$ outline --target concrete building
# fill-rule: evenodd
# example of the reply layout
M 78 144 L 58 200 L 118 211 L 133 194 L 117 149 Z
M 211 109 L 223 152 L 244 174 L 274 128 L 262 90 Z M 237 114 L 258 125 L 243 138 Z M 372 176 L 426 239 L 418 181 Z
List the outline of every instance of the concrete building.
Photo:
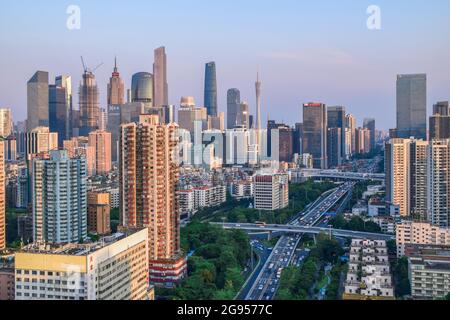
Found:
M 10 263 L 6 263 L 0 262 L 0 301 L 15 300 L 15 278 L 14 265 Z
M 6 191 L 6 175 L 5 168 L 4 149 L 3 142 L 0 137 L 0 252 L 6 249 Z
M 441 227 L 435 226 L 430 223 L 424 222 L 403 221 L 401 224 L 397 224 L 396 231 L 397 255 L 399 257 L 405 256 L 405 247 L 410 244 L 450 246 L 450 229 Z
M 202 209 L 202 208 L 218 206 L 226 201 L 226 186 L 216 185 L 218 186 L 210 186 L 198 187 L 194 188 L 194 208 L 197 209 Z
M 74 157 L 82 157 L 86 159 L 86 163 L 87 173 L 88 176 L 92 176 L 96 175 L 96 151 L 94 147 L 89 145 L 89 137 L 74 137 L 70 140 L 63 141 L 64 150 L 67 150 L 69 157 L 73 158 Z
M 314 168 L 321 169 L 328 169 L 327 152 L 327 114 L 326 105 L 321 103 L 307 103 L 303 105 L 303 138 L 302 142 L 303 146 L 303 153 L 307 153 L 313 155 Z
M 33 76 L 27 83 L 27 131 L 31 131 L 38 127 L 49 127 L 49 76 L 48 72 L 42 71 L 37 71 Z
M 45 242 L 58 244 L 79 242 L 87 238 L 87 215 L 86 182 L 86 160 L 83 158 L 70 158 L 66 150 L 60 151 L 50 151 L 50 158 L 34 158 L 32 166 L 32 187 L 33 235 L 34 241 L 41 243 Z
M 176 190 L 178 174 L 178 165 L 173 157 L 177 141 L 176 132 L 177 124 L 161 125 L 157 116 L 149 116 L 141 119 L 140 123 L 129 123 L 121 126 L 120 151 L 120 210 L 121 224 L 127 228 L 134 228 L 147 227 L 149 234 L 150 281 L 158 285 L 170 286 L 181 279 L 186 273 L 186 257 L 181 255 L 180 244 L 180 224 L 178 212 L 176 205 Z
M 353 239 L 350 251 L 349 268 L 345 285 L 344 300 L 394 300 L 394 290 L 388 257 L 386 242 L 378 240 L 374 241 L 369 240 Z
M 32 154 L 46 153 L 52 150 L 58 150 L 58 133 L 54 132 L 50 132 L 49 127 L 37 127 L 26 133 L 25 138 L 25 155 L 28 160 Z
M 361 128 L 356 128 L 355 131 L 355 153 L 361 154 L 365 154 L 370 152 L 371 150 L 371 146 L 370 142 L 371 138 L 371 134 L 369 129 Z
M 338 164 L 339 166 L 346 157 L 345 142 L 346 115 L 345 106 L 331 106 L 327 108 L 327 125 L 328 129 L 332 129 L 337 135 L 336 140 L 339 140 L 339 149 L 335 151 L 335 157 L 337 154 L 338 158 L 333 162 Z M 336 166 L 336 164 L 329 164 L 329 166 Z M 330 148 L 329 144 L 327 148 Z M 338 128 L 339 130 L 334 129 Z
M 15 300 L 148 300 L 151 292 L 148 281 L 148 230 L 142 230 L 134 233 L 126 234 L 119 233 L 102 239 L 102 242 L 87 244 L 72 244 L 54 247 L 34 244 L 25 247 L 15 256 Z
M 85 69 L 82 76 L 82 80 L 79 87 L 79 101 L 80 119 L 80 123 L 79 136 L 88 136 L 90 132 L 94 131 L 98 129 L 99 111 L 99 93 L 98 88 L 96 82 L 95 75 L 89 69 Z
M 104 235 L 111 233 L 110 222 L 110 193 L 101 193 L 89 192 L 87 196 L 88 197 L 87 210 L 87 224 L 88 232 L 93 234 Z
M 102 131 L 94 131 L 89 134 L 89 141 L 88 145 L 94 149 L 95 157 L 95 173 L 98 175 L 102 175 L 106 174 L 110 172 L 112 168 L 111 145 L 112 136 L 110 132 Z
M 411 74 L 407 75 L 397 75 L 397 138 L 407 138 L 414 137 L 417 139 L 427 140 L 426 128 L 427 129 L 426 113 L 427 90 L 427 74 Z
M 196 126 L 196 123 L 200 123 L 200 132 L 207 129 L 208 125 L 208 120 L 207 109 L 202 107 L 195 107 L 195 103 L 192 97 L 182 97 L 180 107 L 178 111 L 178 122 L 179 128 L 184 129 L 189 131 L 191 135 L 191 140 L 193 141 L 194 134 Z
M 256 175 L 254 178 L 254 208 L 258 210 L 266 210 L 270 211 L 282 209 L 289 205 L 289 193 L 288 174 L 275 174 L 273 175 Z
M 233 183 L 231 184 L 230 189 L 230 193 L 233 198 L 240 199 L 246 199 L 253 198 L 254 194 L 254 183 L 250 181 L 238 181 L 240 182 Z
M 328 128 L 327 137 L 327 151 L 328 165 L 330 168 L 334 168 L 342 164 L 343 158 L 342 153 L 342 141 L 341 128 L 335 127 L 331 127 L 333 128 Z
M 177 194 L 177 201 L 179 213 L 180 217 L 189 217 L 196 213 L 197 211 L 195 207 L 195 205 L 194 190 L 190 189 L 186 190 L 178 190 L 176 194 Z
M 5 138 L 10 136 L 13 132 L 13 122 L 11 109 L 7 108 L 1 108 L 0 111 L 0 137 L 1 137 Z
M 346 140 L 347 150 L 350 152 L 346 155 L 349 157 L 356 152 L 356 143 L 355 139 L 356 139 L 356 132 L 357 125 L 356 118 L 351 114 L 346 114 L 346 128 L 349 133 L 348 132 L 349 135 Z
M 409 276 L 411 288 L 411 294 L 414 300 L 434 300 L 443 299 L 450 291 L 450 246 L 413 245 L 407 245 L 405 254 L 409 262 Z

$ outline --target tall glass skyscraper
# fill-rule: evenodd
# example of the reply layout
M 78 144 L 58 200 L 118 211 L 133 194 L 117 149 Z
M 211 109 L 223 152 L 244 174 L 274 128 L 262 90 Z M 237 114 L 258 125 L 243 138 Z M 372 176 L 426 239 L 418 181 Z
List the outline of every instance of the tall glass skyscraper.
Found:
M 153 107 L 154 98 L 153 89 L 153 74 L 145 72 L 140 72 L 132 75 L 131 98 L 132 102 L 136 102 L 151 103 Z
M 240 92 L 237 88 L 232 88 L 227 91 L 227 128 L 229 129 L 233 129 L 237 124 L 237 114 L 238 108 L 240 104 Z
M 426 84 L 427 78 L 426 74 L 413 74 L 409 75 L 397 75 L 397 138 L 408 138 L 413 137 L 426 140 L 427 139 L 426 128 L 426 110 L 427 88 Z
M 216 71 L 216 67 L 215 62 L 210 62 L 206 64 L 205 71 L 205 75 L 204 98 L 204 105 L 207 110 L 207 114 L 210 116 L 217 117 L 218 112 L 217 99 L 217 90 Z
M 49 76 L 48 72 L 42 71 L 37 71 L 33 76 L 27 83 L 27 131 L 30 131 L 37 127 L 45 126 L 49 127 Z

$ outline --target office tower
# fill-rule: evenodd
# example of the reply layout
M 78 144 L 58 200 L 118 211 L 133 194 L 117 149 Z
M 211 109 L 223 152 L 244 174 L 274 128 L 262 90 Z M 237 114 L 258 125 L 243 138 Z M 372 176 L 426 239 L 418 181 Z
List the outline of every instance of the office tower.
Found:
M 77 110 L 73 109 L 71 113 L 71 117 L 72 137 L 76 137 L 80 136 L 81 117 L 80 114 L 81 114 L 80 110 Z
M 342 150 L 341 145 L 342 141 L 341 128 L 335 127 L 331 128 L 328 128 L 327 137 L 327 145 L 328 151 L 327 149 L 328 167 L 332 168 L 336 167 L 342 164 L 342 159 L 341 152 Z
M 426 128 L 426 118 L 427 78 L 426 74 L 413 74 L 409 75 L 397 75 L 397 133 L 399 138 L 407 138 L 414 137 L 418 139 L 427 139 Z
M 259 76 L 259 71 L 257 74 L 257 80 L 255 84 L 256 94 L 256 124 L 255 128 L 260 131 L 262 129 L 261 124 L 261 82 Z M 260 142 L 259 143 L 260 135 L 261 134 L 258 134 L 258 145 Z
M 295 154 L 299 154 L 299 155 L 303 153 L 302 150 L 302 143 L 303 127 L 303 123 L 296 123 L 295 126 L 293 134 L 293 153 Z
M 83 244 L 74 244 L 53 247 L 42 244 L 31 244 L 16 253 L 15 266 L 16 300 L 150 300 L 154 295 L 153 288 L 149 288 L 148 277 L 148 235 L 146 230 L 136 231 L 116 234 L 103 238 L 98 242 Z
M 429 119 L 429 140 L 438 139 L 446 139 L 450 138 L 450 119 L 448 102 L 437 102 L 433 107 L 433 115 Z
M 58 133 L 58 146 L 62 146 L 64 140 L 70 139 L 67 135 L 68 131 L 66 127 L 68 123 L 67 116 L 69 113 L 67 109 L 66 90 L 65 88 L 54 85 L 49 85 L 49 121 L 50 125 L 49 127 L 50 131 Z
M 327 154 L 327 112 L 325 104 L 319 103 L 307 103 L 303 105 L 303 153 L 307 153 L 313 155 L 314 168 L 320 169 L 324 169 L 328 168 L 326 152 Z
M 134 102 L 130 103 L 127 103 L 123 105 L 120 105 L 120 119 L 121 123 L 138 122 L 139 120 L 140 115 L 145 114 L 146 112 L 146 107 L 147 104 L 143 102 Z M 148 108 L 147 110 L 149 110 L 152 108 Z
M 27 208 L 27 207 L 30 202 L 29 182 L 29 178 L 28 171 L 27 167 L 20 167 L 19 169 L 18 167 L 17 180 L 17 186 L 16 207 L 19 208 Z
M 88 232 L 94 234 L 101 235 L 105 235 L 111 233 L 110 222 L 110 194 L 108 193 L 88 192 L 87 224 Z
M 157 107 L 167 106 L 169 104 L 168 99 L 168 94 L 167 71 L 167 58 L 165 50 L 165 47 L 161 47 L 154 50 L 154 62 L 153 66 L 154 82 L 154 106 Z
M 449 116 L 449 103 L 448 101 L 444 101 L 442 102 L 437 102 L 437 103 L 433 105 L 433 115 L 440 114 L 438 115 L 445 116 Z
M 111 162 L 111 133 L 104 131 L 98 131 L 100 130 L 89 133 L 89 146 L 93 148 L 95 153 L 95 169 L 96 175 L 103 175 L 107 174 L 111 171 L 112 167 Z
M 273 159 L 282 162 L 292 162 L 293 158 L 293 130 L 287 125 L 283 123 L 275 123 L 275 121 L 269 120 L 268 123 L 268 128 L 269 132 L 268 135 L 270 155 L 273 158 L 274 158 L 278 155 L 277 159 Z M 278 140 L 274 140 L 276 139 L 275 133 L 278 137 Z M 273 145 L 274 142 L 277 145 Z M 277 150 L 274 149 L 277 148 Z M 275 154 L 272 153 L 275 152 Z
M 98 129 L 99 105 L 99 93 L 94 74 L 90 70 L 85 69 L 82 77 L 82 81 L 79 87 L 79 99 L 80 121 L 80 130 L 79 134 L 82 136 L 88 136 L 90 132 L 94 131 Z
M 365 154 L 370 152 L 370 141 L 371 137 L 369 129 L 361 128 L 356 128 L 355 131 L 355 152 L 359 154 Z
M 17 140 L 15 136 L 11 135 L 4 139 L 4 158 L 6 162 L 12 161 L 16 161 L 17 159 Z
M 83 158 L 70 158 L 66 150 L 50 151 L 50 155 L 48 159 L 44 157 L 34 159 L 32 167 L 32 203 L 34 224 L 33 229 L 33 235 L 34 241 L 60 244 L 61 243 L 75 243 L 83 240 L 87 238 L 87 219 L 86 178 L 87 174 L 86 169 L 86 160 Z
M 215 116 L 208 116 L 208 129 L 213 130 L 221 130 L 221 131 L 225 130 L 225 117 L 224 112 L 218 112 L 218 116 L 214 117 Z
M 240 92 L 237 88 L 232 88 L 227 91 L 227 129 L 233 129 L 237 124 L 238 126 L 237 118 L 237 114 L 238 108 L 240 104 Z
M 120 73 L 118 72 L 117 63 L 117 59 L 115 59 L 114 70 L 107 86 L 107 105 L 117 105 L 124 104 L 124 100 L 125 88 L 124 83 L 120 76 Z
M 250 116 L 249 107 L 248 103 L 244 101 L 245 102 L 240 103 L 237 105 L 236 114 L 236 127 L 243 127 L 247 129 L 250 129 Z
M 249 152 L 249 131 L 244 128 L 237 128 L 231 129 L 227 129 L 225 132 L 225 144 L 226 164 L 233 165 L 244 165 L 248 164 L 249 158 L 248 154 Z
M 367 118 L 365 119 L 364 120 L 363 126 L 366 130 L 367 128 L 370 132 L 370 149 L 371 151 L 375 150 L 376 146 L 376 124 L 375 119 L 371 118 Z
M 5 165 L 3 140 L 0 136 L 0 251 L 5 250 L 6 248 L 6 195 L 5 191 L 6 185 L 6 180 Z
M 65 122 L 65 126 L 66 131 L 64 135 L 65 139 L 70 139 L 73 134 L 73 123 L 74 119 L 72 118 L 73 112 L 73 103 L 72 88 L 72 84 L 71 77 L 66 75 L 62 75 L 55 78 L 55 85 L 58 87 L 64 88 L 65 90 L 66 108 L 65 106 L 66 114 L 64 118 Z
M 340 134 L 339 132 L 340 141 L 339 146 L 340 144 L 340 151 L 337 155 L 337 162 L 339 166 L 346 157 L 345 152 L 345 136 L 346 118 L 346 114 L 345 107 L 341 106 L 332 106 L 327 108 L 327 128 L 339 128 Z
M 154 98 L 153 87 L 153 83 L 154 79 L 151 73 L 144 72 L 140 72 L 132 75 L 131 98 L 131 102 L 141 102 L 149 105 L 150 107 L 153 106 Z
M 289 202 L 288 203 L 289 197 L 288 198 L 289 190 L 289 185 L 288 183 L 289 179 L 287 174 L 276 174 L 272 175 L 256 175 L 254 179 L 254 208 L 258 210 L 266 210 L 270 211 L 282 209 L 288 206 Z
M 49 76 L 48 72 L 42 71 L 37 71 L 33 76 L 27 83 L 27 131 L 30 131 L 37 127 L 45 126 L 48 127 L 49 125 Z
M 109 105 L 107 113 L 108 120 L 107 121 L 107 131 L 111 132 L 111 154 L 113 163 L 118 161 L 118 145 L 120 133 L 121 117 L 121 105 Z
M 26 159 L 30 160 L 29 159 L 31 154 L 37 154 L 49 152 L 51 150 L 58 150 L 58 133 L 54 132 L 50 132 L 49 127 L 37 127 L 25 134 L 25 151 Z
M 202 107 L 195 107 L 195 102 L 193 97 L 182 97 L 181 100 L 180 107 L 178 111 L 178 122 L 179 128 L 181 128 L 189 131 L 191 135 L 191 139 L 193 139 L 196 123 L 200 123 L 202 131 L 207 129 L 208 123 L 207 109 Z
M 102 131 L 106 131 L 108 127 L 108 115 L 106 109 L 100 108 L 99 111 L 99 117 L 98 126 L 98 130 Z
M 96 151 L 95 147 L 89 145 L 89 137 L 80 136 L 82 137 L 74 137 L 70 140 L 65 140 L 63 144 L 64 146 L 64 150 L 67 150 L 68 154 L 70 158 L 75 157 L 82 157 L 86 159 L 87 175 L 90 176 L 96 176 Z
M 176 203 L 176 189 L 178 178 L 178 166 L 174 151 L 176 147 L 178 138 L 176 132 L 178 128 L 176 124 L 161 125 L 157 116 L 147 115 L 142 117 L 140 123 L 130 123 L 121 125 L 120 146 L 120 180 L 120 210 L 121 224 L 127 228 L 134 228 L 147 227 L 149 234 L 150 281 L 158 285 L 170 285 L 181 279 L 186 274 L 186 258 L 181 256 L 180 245 L 180 223 Z
M 216 71 L 216 67 L 215 62 L 208 62 L 205 67 L 205 72 L 204 95 L 204 106 L 207 110 L 207 114 L 210 116 L 217 116 L 218 109 L 217 100 L 217 90 Z
M 346 143 L 350 151 L 351 152 L 347 154 L 348 158 L 354 153 L 356 152 L 356 144 L 355 137 L 356 139 L 355 132 L 355 131 L 357 127 L 356 118 L 351 114 L 347 114 L 346 117 L 346 128 L 350 131 L 350 135 L 351 139 L 347 140 Z
M 431 140 L 430 145 L 428 174 L 429 180 L 429 188 L 428 207 L 429 213 L 428 220 L 434 225 L 445 228 L 449 228 L 450 216 L 450 139 L 444 140 Z
M 11 109 L 7 108 L 1 108 L 0 111 L 0 137 L 4 137 L 5 138 L 9 136 L 13 133 L 13 123 Z

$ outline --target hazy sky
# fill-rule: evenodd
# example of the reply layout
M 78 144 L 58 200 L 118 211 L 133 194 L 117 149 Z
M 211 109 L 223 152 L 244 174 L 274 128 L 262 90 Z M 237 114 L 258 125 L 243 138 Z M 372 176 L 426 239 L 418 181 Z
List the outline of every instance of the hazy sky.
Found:
M 169 103 L 179 105 L 180 96 L 191 95 L 195 97 L 197 105 L 203 105 L 204 63 L 216 61 L 219 92 L 219 111 L 226 111 L 226 92 L 228 88 L 240 88 L 242 99 L 249 102 L 253 112 L 255 105 L 254 81 L 259 66 L 263 83 L 263 121 L 269 118 L 293 124 L 301 120 L 301 103 L 311 101 L 319 101 L 331 105 L 343 105 L 362 122 L 363 117 L 375 117 L 379 127 L 385 129 L 395 126 L 395 82 L 397 73 L 428 73 L 428 110 L 436 100 L 450 100 L 450 0 L 321 0 L 311 1 L 289 0 L 132 0 L 124 1 L 0 0 L 0 106 L 12 108 L 16 121 L 26 118 L 26 83 L 36 70 L 49 71 L 51 83 L 58 74 L 72 74 L 75 93 L 82 74 L 81 54 L 90 67 L 105 63 L 96 73 L 101 95 L 101 107 L 106 106 L 106 85 L 113 69 L 114 55 L 118 57 L 119 70 L 128 89 L 131 84 L 131 74 L 141 71 L 152 72 L 153 49 L 164 44 L 168 55 Z M 72 4 L 81 7 L 81 29 L 69 31 L 66 26 L 67 7 Z M 367 7 L 373 4 L 381 8 L 381 30 L 370 30 L 366 27 Z

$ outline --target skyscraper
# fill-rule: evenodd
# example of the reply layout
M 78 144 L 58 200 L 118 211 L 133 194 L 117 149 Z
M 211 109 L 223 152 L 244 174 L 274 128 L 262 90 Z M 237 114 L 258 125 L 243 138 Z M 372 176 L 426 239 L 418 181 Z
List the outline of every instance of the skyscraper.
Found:
M 112 168 L 111 161 L 111 132 L 102 131 L 98 130 L 90 133 L 89 136 L 89 146 L 93 148 L 95 153 L 95 171 L 97 175 L 102 175 L 106 174 L 110 172 Z
M 115 59 L 114 70 L 110 79 L 109 83 L 107 87 L 107 105 L 117 105 L 124 104 L 124 93 L 125 95 L 124 83 L 122 79 L 120 77 L 120 73 L 118 72 L 117 63 L 117 59 Z
M 5 138 L 9 136 L 13 133 L 13 123 L 11 109 L 7 108 L 1 108 L 0 111 L 0 137 L 4 137 Z
M 154 79 L 151 73 L 144 72 L 140 72 L 132 75 L 131 98 L 131 102 L 140 102 L 148 104 L 150 107 L 153 106 L 154 100 L 153 83 Z
M 141 123 L 130 123 L 121 125 L 120 146 L 120 210 L 121 224 L 126 228 L 148 227 L 149 239 L 150 281 L 158 285 L 162 285 L 174 283 L 183 277 L 186 271 L 186 259 L 180 255 L 180 223 L 176 205 L 176 188 L 179 171 L 174 152 L 177 144 L 177 139 L 176 135 L 177 125 L 173 124 L 167 125 L 160 124 L 158 117 L 151 115 L 141 116 Z
M 49 127 L 49 76 L 48 72 L 42 71 L 37 71 L 33 76 L 27 83 L 27 131 L 30 131 L 37 127 L 44 126 Z
M 67 117 L 69 113 L 67 109 L 66 90 L 64 87 L 60 87 L 56 85 L 49 85 L 49 125 L 50 131 L 58 133 L 58 146 L 62 147 L 63 141 L 69 139 L 69 137 L 65 135 L 68 133 L 66 126 L 68 123 Z
M 375 150 L 376 146 L 376 136 L 375 138 L 376 132 L 376 124 L 375 119 L 371 118 L 367 118 L 365 119 L 364 120 L 363 126 L 366 130 L 367 128 L 370 132 L 370 151 Z
M 448 102 L 437 102 L 433 107 L 433 114 L 429 120 L 429 140 L 438 139 L 446 139 L 450 138 L 450 119 Z
M 357 151 L 356 150 L 355 131 L 357 126 L 356 119 L 352 114 L 347 114 L 346 117 L 346 127 L 350 133 L 349 132 L 350 139 L 347 140 L 346 143 L 348 147 L 347 148 L 350 152 L 349 151 L 348 156 L 349 156 Z
M 208 62 L 205 67 L 205 73 L 204 96 L 204 106 L 207 110 L 208 115 L 216 117 L 218 112 L 217 97 L 217 88 L 216 71 L 216 67 L 215 62 Z
M 5 175 L 5 170 L 4 147 L 4 143 L 3 138 L 0 137 L 0 251 L 6 249 L 6 197 L 5 190 L 6 186 Z
M 34 240 L 37 242 L 43 242 L 60 244 L 63 243 L 75 243 L 86 239 L 87 235 L 87 205 L 86 182 L 86 160 L 83 158 L 70 158 L 66 150 L 50 151 L 50 158 L 42 157 L 34 159 L 33 164 L 32 184 L 33 227 Z
M 71 77 L 66 75 L 62 75 L 55 78 L 55 84 L 57 87 L 61 87 L 65 89 L 66 106 L 65 108 L 66 112 L 65 119 L 65 127 L 66 131 L 64 135 L 66 139 L 70 139 L 73 134 L 73 116 L 72 118 L 73 110 L 73 103 L 72 88 L 72 84 Z
M 327 149 L 328 166 L 332 168 L 338 166 L 342 164 L 341 145 L 342 140 L 341 137 L 342 137 L 341 132 L 341 128 L 337 127 L 331 127 L 333 128 L 328 128 L 327 137 L 327 145 L 328 151 Z
M 94 131 L 98 129 L 99 105 L 99 93 L 94 74 L 86 68 L 82 77 L 79 89 L 79 98 L 80 120 L 80 130 L 79 134 L 82 136 L 88 136 L 90 132 Z
M 261 82 L 259 76 L 259 71 L 257 74 L 257 79 L 255 84 L 256 94 L 256 123 L 255 127 L 258 132 L 257 133 L 257 144 L 260 145 L 260 141 L 261 137 L 260 136 L 262 127 L 261 126 L 261 120 L 262 122 L 261 115 Z
M 237 124 L 237 115 L 238 107 L 241 101 L 240 100 L 240 92 L 237 88 L 232 88 L 227 91 L 227 129 L 233 129 Z
M 427 87 L 427 78 L 426 74 L 413 74 L 409 75 L 397 75 L 397 138 L 407 138 L 414 137 L 418 139 L 427 139 L 426 128 L 427 128 L 426 113 Z
M 345 157 L 346 150 L 345 147 L 345 136 L 346 116 L 345 107 L 341 106 L 331 106 L 327 108 L 327 125 L 329 129 L 336 128 L 340 128 L 339 133 L 338 139 L 339 137 L 340 143 L 339 141 L 340 150 L 335 153 L 336 158 L 333 159 L 336 165 L 340 165 Z M 335 130 L 334 133 L 338 133 Z
M 153 75 L 154 73 L 154 106 L 159 107 L 168 106 L 168 94 L 167 71 L 167 57 L 165 51 L 165 47 L 162 47 L 155 49 L 154 54 Z
M 307 153 L 312 155 L 314 168 L 321 169 L 328 169 L 327 154 L 327 114 L 326 105 L 321 103 L 307 103 L 303 105 L 303 153 Z

